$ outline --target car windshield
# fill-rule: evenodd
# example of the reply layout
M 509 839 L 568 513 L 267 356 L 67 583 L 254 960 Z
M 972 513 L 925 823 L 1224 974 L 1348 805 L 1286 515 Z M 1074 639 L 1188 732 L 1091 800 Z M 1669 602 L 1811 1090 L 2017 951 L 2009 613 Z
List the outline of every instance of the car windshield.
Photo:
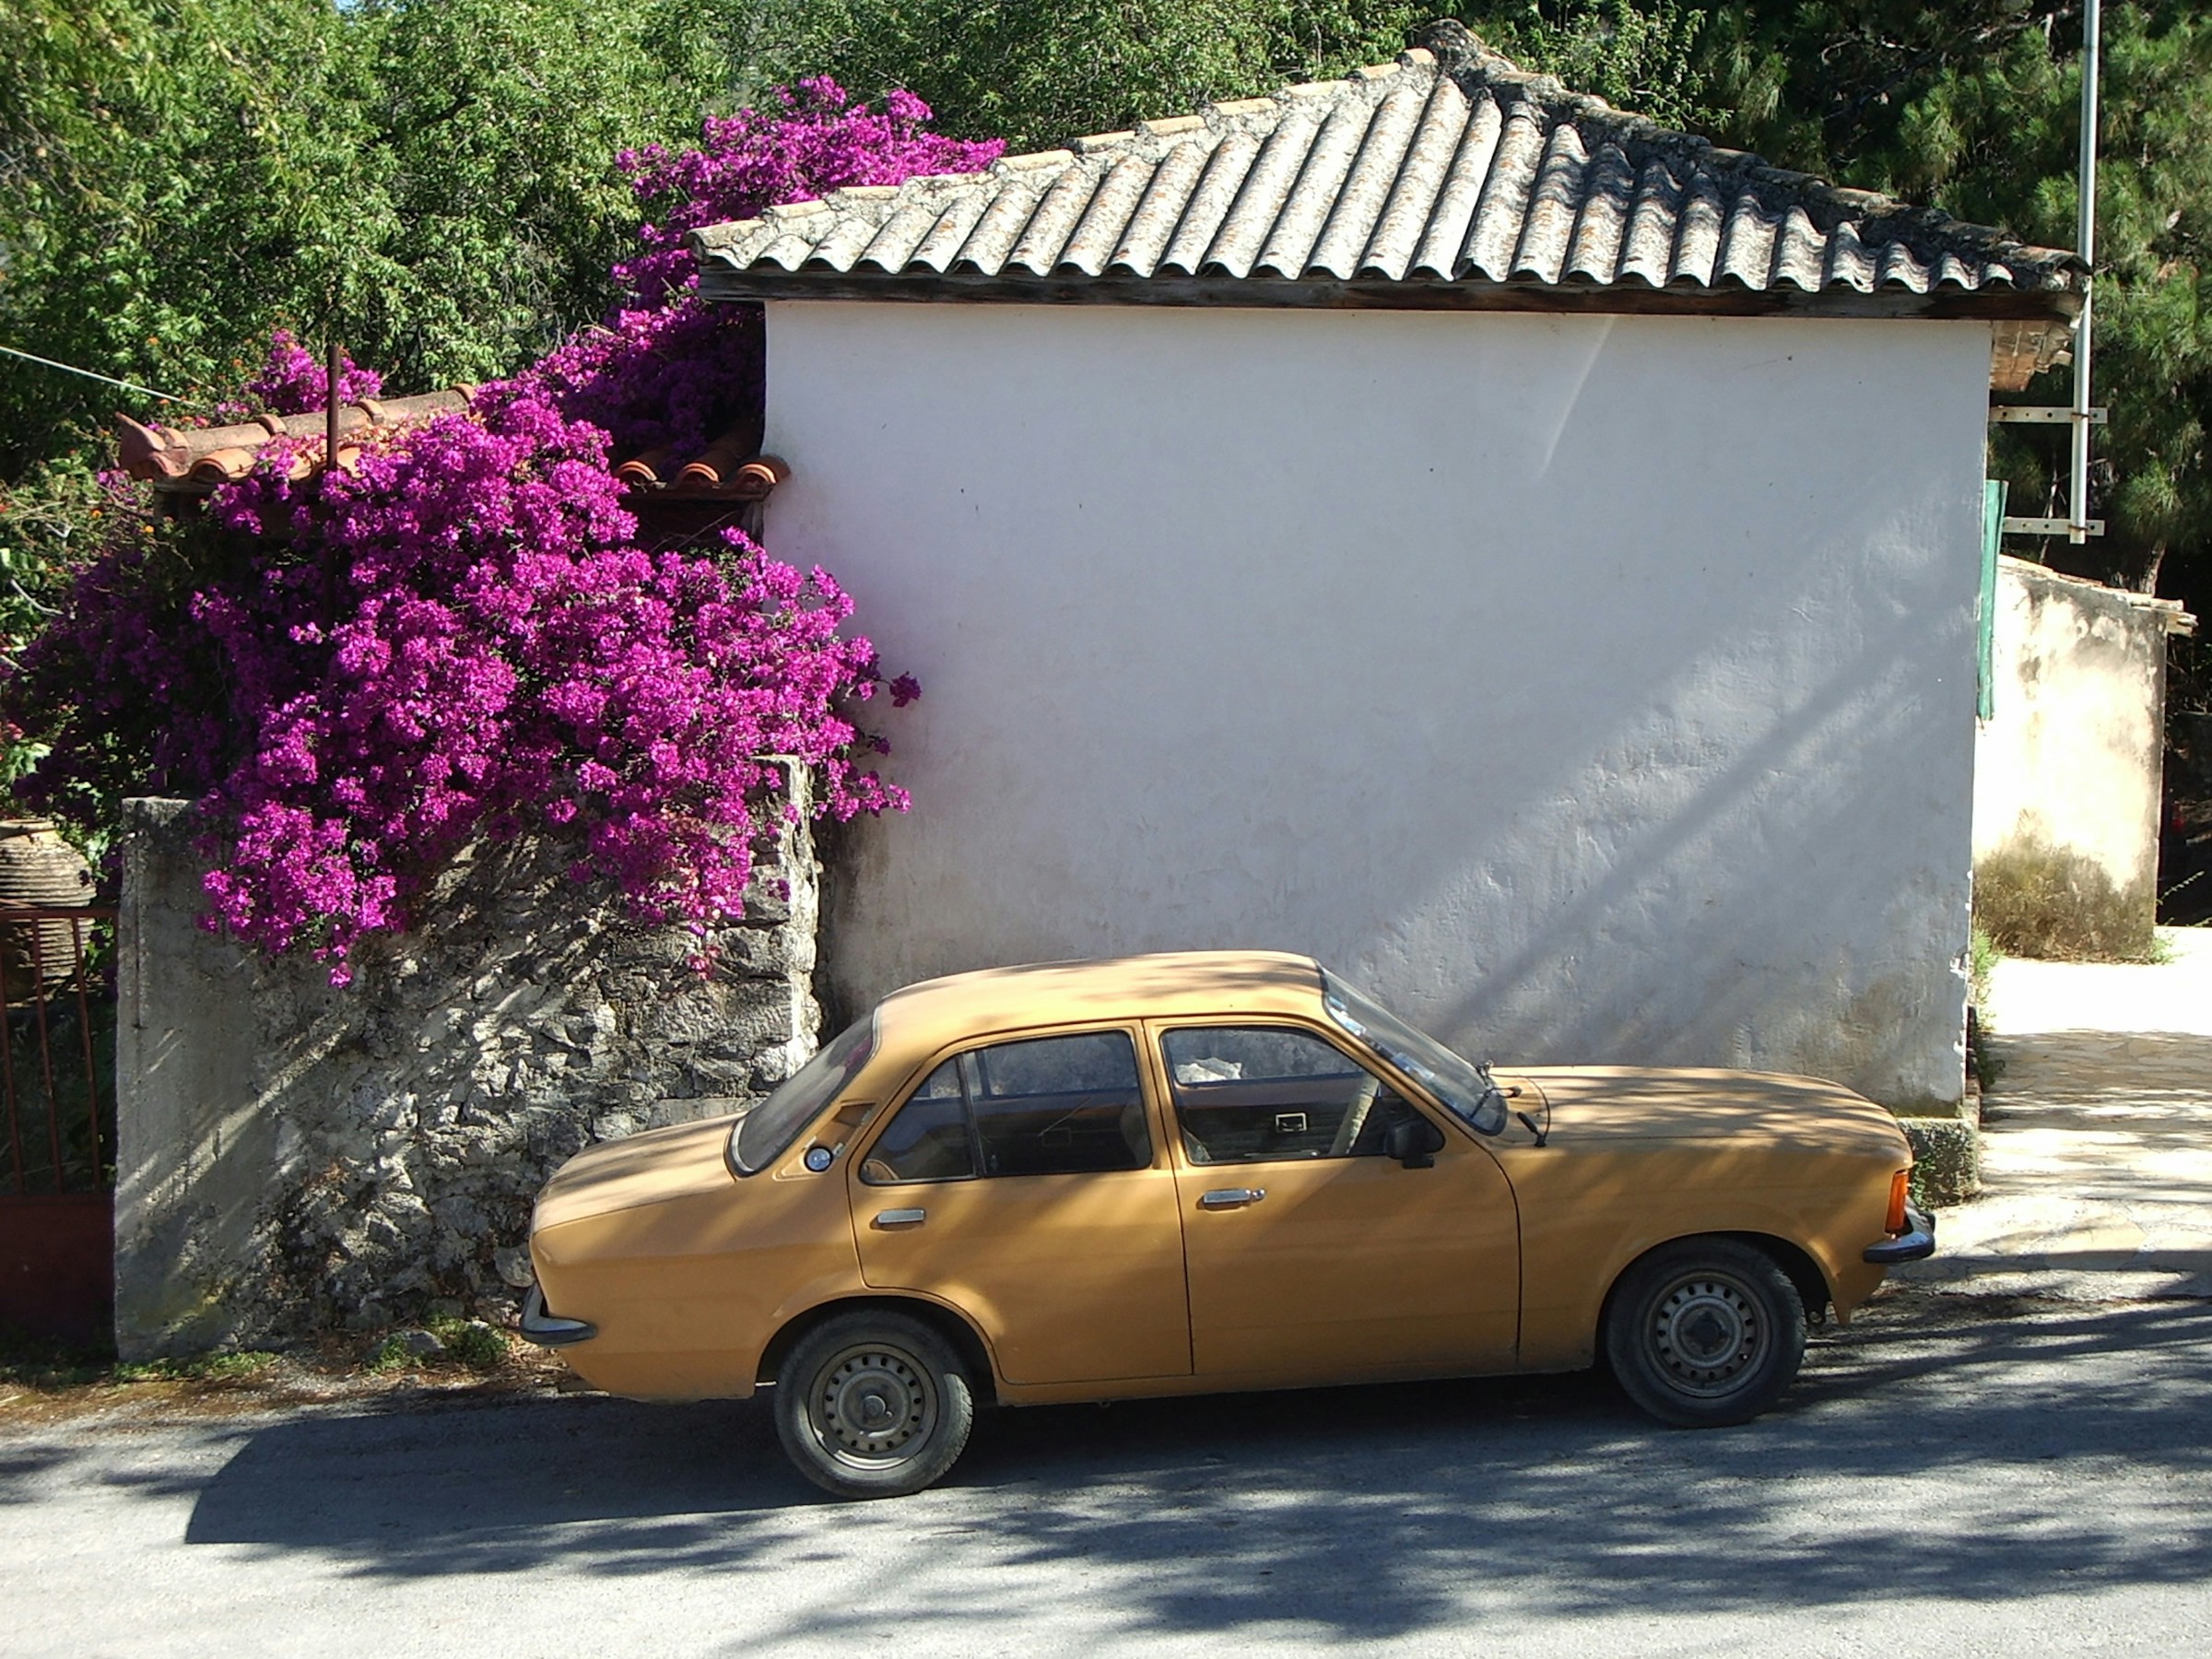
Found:
M 1500 1133 L 1507 1124 L 1507 1102 L 1493 1083 L 1487 1065 L 1471 1062 L 1404 1021 L 1324 971 L 1324 1005 L 1337 1023 L 1436 1096 L 1448 1109 L 1482 1134 Z
M 819 1050 L 795 1073 L 741 1115 L 730 1136 L 730 1159 L 740 1174 L 757 1173 L 782 1154 L 804 1127 L 816 1118 L 871 1057 L 876 1044 L 873 1013 L 849 1027 Z

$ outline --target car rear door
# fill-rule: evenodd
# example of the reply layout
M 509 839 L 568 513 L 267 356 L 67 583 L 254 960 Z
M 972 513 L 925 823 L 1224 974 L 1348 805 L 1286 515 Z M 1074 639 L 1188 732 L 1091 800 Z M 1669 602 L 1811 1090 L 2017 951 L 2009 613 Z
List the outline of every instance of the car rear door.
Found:
M 1510 1371 L 1515 1362 L 1519 1291 L 1518 1224 L 1512 1194 L 1498 1163 L 1477 1143 L 1324 1035 L 1299 1025 L 1222 1021 L 1148 1026 L 1149 1056 L 1168 1100 L 1184 1237 L 1194 1371 L 1204 1380 L 1321 1382 L 1382 1375 Z M 1410 1168 L 1382 1153 L 1391 1124 L 1410 1114 L 1430 1118 L 1446 1137 L 1430 1168 Z
M 941 1059 L 852 1164 L 847 1183 L 864 1279 L 871 1288 L 916 1291 L 940 1298 L 971 1314 L 992 1343 L 1003 1377 L 1021 1385 L 1187 1376 L 1192 1370 L 1177 1184 L 1142 1083 L 1136 1027 L 1090 1027 L 977 1045 Z

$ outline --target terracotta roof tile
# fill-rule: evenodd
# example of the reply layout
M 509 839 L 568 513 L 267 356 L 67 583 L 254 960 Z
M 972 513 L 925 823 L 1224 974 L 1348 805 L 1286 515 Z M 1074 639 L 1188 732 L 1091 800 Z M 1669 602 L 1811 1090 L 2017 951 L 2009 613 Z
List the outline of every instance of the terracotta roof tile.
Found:
M 119 416 L 118 460 L 126 473 L 171 496 L 202 496 L 247 474 L 266 444 L 279 435 L 320 441 L 326 431 L 324 412 L 291 417 L 262 416 L 248 423 L 218 428 L 165 428 Z M 789 465 L 777 457 L 760 453 L 761 420 L 756 416 L 738 423 L 702 450 L 691 454 L 666 449 L 648 451 L 622 461 L 615 469 L 632 507 L 760 501 L 791 475 Z M 338 465 L 348 469 L 360 452 L 361 437 L 466 406 L 472 388 L 457 388 L 408 398 L 364 401 L 340 406 Z M 321 467 L 320 442 L 294 457 L 291 477 L 305 477 Z

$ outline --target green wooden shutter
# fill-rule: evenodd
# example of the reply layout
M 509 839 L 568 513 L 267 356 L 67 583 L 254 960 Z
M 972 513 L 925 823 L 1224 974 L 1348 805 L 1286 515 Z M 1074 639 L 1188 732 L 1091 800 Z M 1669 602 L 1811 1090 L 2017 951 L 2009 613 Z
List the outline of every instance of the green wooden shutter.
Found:
M 1980 589 L 1977 611 L 1977 715 L 1986 721 L 1994 713 L 1994 632 L 1998 551 L 2008 491 L 2007 482 L 1987 478 L 1985 482 Z

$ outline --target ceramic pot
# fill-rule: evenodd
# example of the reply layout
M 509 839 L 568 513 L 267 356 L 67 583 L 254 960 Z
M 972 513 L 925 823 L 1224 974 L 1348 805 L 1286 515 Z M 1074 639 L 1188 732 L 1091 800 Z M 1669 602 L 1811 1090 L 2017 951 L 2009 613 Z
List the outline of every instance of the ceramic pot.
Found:
M 0 820 L 0 982 L 10 1003 L 28 997 L 36 980 L 50 985 L 68 980 L 76 970 L 76 924 L 65 918 L 33 921 L 7 914 L 12 911 L 78 908 L 92 902 L 94 876 L 88 862 L 44 819 Z

